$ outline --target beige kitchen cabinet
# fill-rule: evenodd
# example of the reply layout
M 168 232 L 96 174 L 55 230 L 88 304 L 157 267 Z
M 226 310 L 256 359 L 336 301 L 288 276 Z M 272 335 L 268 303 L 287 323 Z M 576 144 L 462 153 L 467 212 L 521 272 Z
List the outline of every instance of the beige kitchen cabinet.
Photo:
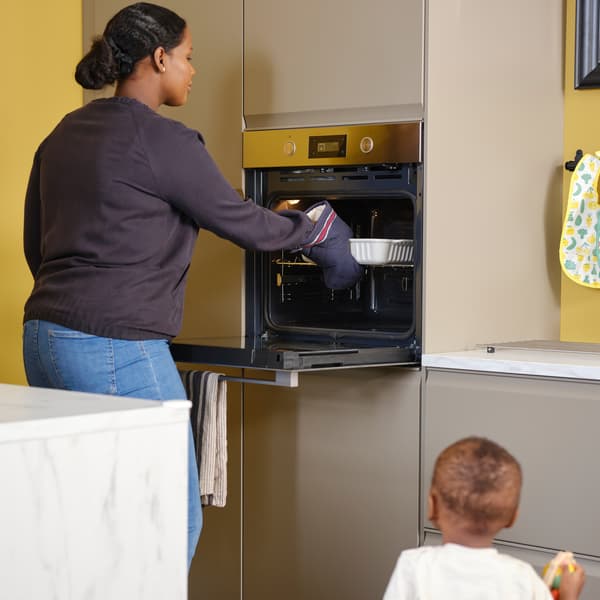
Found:
M 447 370 L 427 368 L 423 391 L 422 436 L 423 491 L 422 506 L 425 512 L 426 495 L 435 459 L 442 449 L 456 440 L 469 435 L 488 437 L 506 447 L 521 462 L 524 478 L 519 516 L 514 526 L 499 533 L 497 541 L 507 551 L 519 556 L 521 549 L 539 553 L 524 558 L 540 568 L 557 550 L 572 550 L 588 570 L 585 598 L 597 598 L 600 591 L 600 523 L 596 509 L 600 502 L 600 480 L 597 476 L 597 460 L 600 450 L 597 428 L 600 417 L 600 383 L 592 381 Z M 424 518 L 422 534 L 428 544 L 435 531 L 433 525 Z
M 359 0 L 309 0 L 299 3 L 288 0 L 246 0 L 244 4 L 244 113 L 247 129 L 265 129 L 375 122 L 419 121 L 423 115 L 424 0 L 381 0 L 367 4 Z
M 560 283 L 558 248 L 560 232 L 563 160 L 563 70 L 564 4 L 562 0 L 511 0 L 503 2 L 464 2 L 460 0 L 427 0 L 425 80 L 424 300 L 423 315 L 424 328 L 423 353 L 434 353 L 465 349 L 487 341 L 509 341 L 517 339 L 558 339 Z
M 300 374 L 299 388 L 287 390 L 246 385 L 244 403 L 243 596 L 245 600 L 322 600 L 336 598 L 360 600 L 381 598 L 398 555 L 403 548 L 418 545 L 419 414 L 421 374 L 419 370 L 388 367 Z

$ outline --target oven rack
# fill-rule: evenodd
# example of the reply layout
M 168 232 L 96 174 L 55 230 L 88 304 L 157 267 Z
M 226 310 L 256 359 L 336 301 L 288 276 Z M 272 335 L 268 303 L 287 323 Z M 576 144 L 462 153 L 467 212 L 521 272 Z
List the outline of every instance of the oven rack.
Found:
M 272 262 L 278 266 L 299 267 L 317 267 L 318 265 L 312 261 L 292 261 L 281 259 L 276 259 Z M 414 268 L 414 261 L 407 261 L 405 262 L 388 262 L 377 264 L 367 264 L 362 266 L 371 268 L 372 267 L 395 267 Z

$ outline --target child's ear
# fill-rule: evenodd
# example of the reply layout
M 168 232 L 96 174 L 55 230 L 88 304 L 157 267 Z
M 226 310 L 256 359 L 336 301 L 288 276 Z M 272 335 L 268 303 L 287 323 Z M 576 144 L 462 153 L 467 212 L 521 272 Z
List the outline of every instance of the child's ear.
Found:
M 514 511 L 508 522 L 505 526 L 505 528 L 509 528 L 513 526 L 518 516 L 519 510 L 517 506 Z
M 430 489 L 428 496 L 427 506 L 428 510 L 428 518 L 431 522 L 435 523 L 438 519 L 439 505 L 439 499 L 437 494 L 434 489 Z

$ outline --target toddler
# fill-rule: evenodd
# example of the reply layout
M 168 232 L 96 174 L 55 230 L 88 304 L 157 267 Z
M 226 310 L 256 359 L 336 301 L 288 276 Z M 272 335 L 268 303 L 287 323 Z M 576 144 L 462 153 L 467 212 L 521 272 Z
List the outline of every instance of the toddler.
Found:
M 520 464 L 508 451 L 492 441 L 478 437 L 468 437 L 454 443 L 444 450 L 436 460 L 428 500 L 428 518 L 441 530 L 443 542 L 442 546 L 426 546 L 402 552 L 387 587 L 383 600 L 553 600 L 550 590 L 530 565 L 509 555 L 500 553 L 492 546 L 493 539 L 501 529 L 514 525 L 517 515 L 522 479 Z M 584 584 L 585 574 L 578 564 L 572 573 L 564 568 L 560 588 L 560 600 L 577 600 Z

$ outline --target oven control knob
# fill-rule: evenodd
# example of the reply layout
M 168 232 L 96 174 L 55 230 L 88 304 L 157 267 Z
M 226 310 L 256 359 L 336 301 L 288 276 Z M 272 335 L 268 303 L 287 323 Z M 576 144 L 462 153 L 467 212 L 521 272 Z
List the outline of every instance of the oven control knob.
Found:
M 367 136 L 361 139 L 359 144 L 360 148 L 361 151 L 366 154 L 372 151 L 374 146 L 374 142 L 372 138 Z
M 293 141 L 289 140 L 291 141 L 286 141 L 284 144 L 284 149 L 283 147 L 284 153 L 288 156 L 293 156 L 296 151 L 296 145 Z

